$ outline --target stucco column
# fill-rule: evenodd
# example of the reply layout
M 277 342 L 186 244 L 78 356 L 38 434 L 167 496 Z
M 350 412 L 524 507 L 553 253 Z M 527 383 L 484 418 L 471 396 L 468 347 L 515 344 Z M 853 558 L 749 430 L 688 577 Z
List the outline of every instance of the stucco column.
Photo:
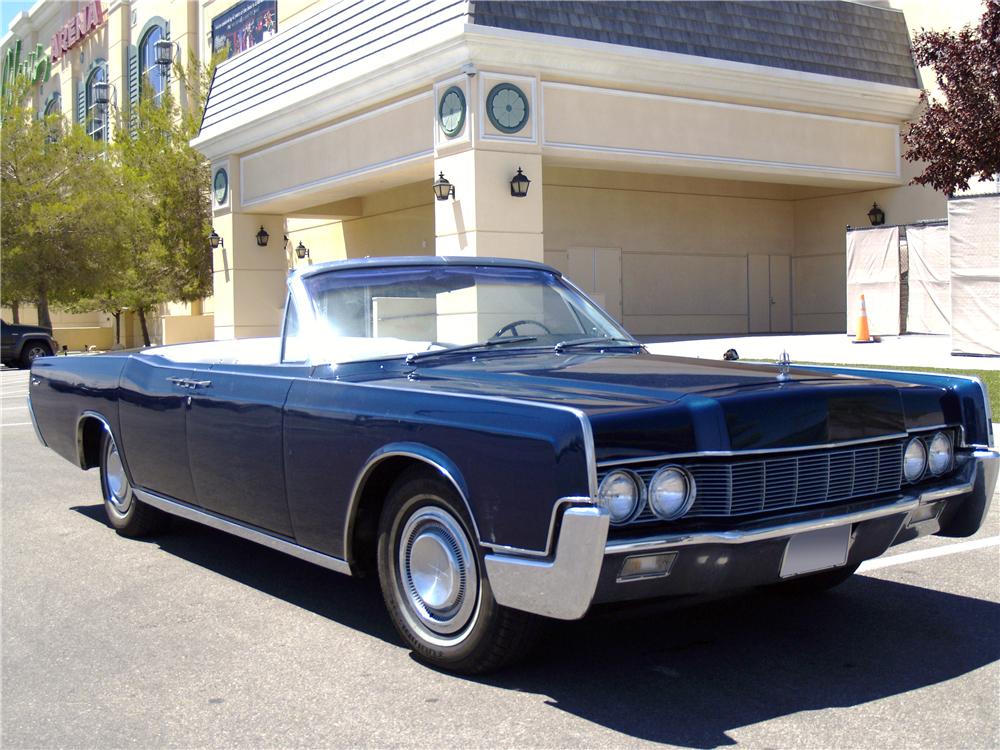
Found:
M 543 212 L 542 163 L 540 154 L 498 150 L 470 148 L 464 151 L 436 157 L 434 170 L 435 180 L 441 172 L 455 186 L 456 196 L 445 201 L 435 201 L 436 255 L 493 256 L 542 261 L 544 249 L 543 234 Z M 511 195 L 510 182 L 519 167 L 531 181 L 527 196 L 519 199 Z
M 225 339 L 274 336 L 279 335 L 285 297 L 289 262 L 283 239 L 285 224 L 285 216 L 247 213 L 234 210 L 239 204 L 238 162 L 235 158 L 212 165 L 213 183 L 220 168 L 228 173 L 229 191 L 221 205 L 213 190 L 213 229 L 222 239 L 221 246 L 213 251 L 213 286 L 215 339 Z M 257 246 L 256 235 L 262 226 L 269 233 L 269 241 L 266 247 Z

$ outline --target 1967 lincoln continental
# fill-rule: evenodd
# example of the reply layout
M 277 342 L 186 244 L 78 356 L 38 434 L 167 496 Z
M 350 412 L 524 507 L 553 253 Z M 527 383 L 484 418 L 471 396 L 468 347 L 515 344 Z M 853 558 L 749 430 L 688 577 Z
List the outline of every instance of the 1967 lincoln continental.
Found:
M 863 561 L 922 534 L 973 535 L 986 514 L 1000 466 L 984 387 L 974 378 L 654 357 L 557 271 L 539 264 L 500 259 L 382 258 L 316 265 L 292 275 L 281 337 L 178 345 L 104 356 L 37 359 L 32 366 L 29 407 L 41 442 L 84 469 L 99 467 L 108 520 L 125 537 L 153 533 L 169 513 L 206 524 L 340 572 L 377 573 L 388 611 L 402 638 L 423 660 L 467 674 L 497 668 L 525 651 L 541 618 L 580 619 L 593 605 L 773 584 L 791 591 L 825 589 L 846 580 Z

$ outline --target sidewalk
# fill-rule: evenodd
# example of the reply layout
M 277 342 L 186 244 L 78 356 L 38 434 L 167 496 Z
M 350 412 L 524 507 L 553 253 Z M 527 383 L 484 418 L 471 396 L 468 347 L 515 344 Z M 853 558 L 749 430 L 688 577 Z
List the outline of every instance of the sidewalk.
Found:
M 761 335 L 730 337 L 692 336 L 662 337 L 638 336 L 652 353 L 722 360 L 727 349 L 734 348 L 742 360 L 777 360 L 786 350 L 792 362 L 811 362 L 866 365 L 890 365 L 919 368 L 924 367 L 975 370 L 1000 370 L 1000 357 L 957 355 L 951 355 L 951 340 L 950 336 L 912 334 L 896 337 L 884 337 L 880 343 L 854 344 L 853 339 L 843 334 L 791 334 L 787 335 Z

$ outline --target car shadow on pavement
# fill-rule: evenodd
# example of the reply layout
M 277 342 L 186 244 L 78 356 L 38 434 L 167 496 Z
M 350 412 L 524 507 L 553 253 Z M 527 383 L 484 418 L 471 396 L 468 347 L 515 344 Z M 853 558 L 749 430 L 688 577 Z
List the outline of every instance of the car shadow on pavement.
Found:
M 498 688 L 544 695 L 552 707 L 638 739 L 694 748 L 708 748 L 736 744 L 728 731 L 804 711 L 853 706 L 912 691 L 961 676 L 1000 659 L 1000 603 L 859 575 L 832 591 L 821 595 L 792 597 L 761 591 L 722 598 L 680 601 L 626 610 L 601 610 L 578 622 L 548 622 L 543 641 L 526 660 L 494 675 L 466 679 Z M 393 644 L 402 645 L 384 609 L 376 581 L 346 577 L 245 540 L 181 519 L 173 519 L 173 529 L 147 540 L 167 552 L 270 595 Z M 102 504 L 72 508 L 90 518 L 106 524 Z
M 838 588 L 820 595 L 794 597 L 758 592 L 645 614 L 613 613 L 555 626 L 528 665 L 477 681 L 500 687 L 547 695 L 551 706 L 635 738 L 698 749 L 737 744 L 727 731 L 804 711 L 859 705 L 955 678 L 1000 659 L 1000 604 L 916 586 L 858 575 Z
M 340 574 L 260 545 L 184 519 L 170 518 L 170 527 L 163 532 L 137 541 L 156 545 L 168 553 L 299 607 L 397 645 L 402 645 L 385 610 L 377 583 Z M 107 522 L 103 504 L 77 506 L 72 509 L 106 526 Z

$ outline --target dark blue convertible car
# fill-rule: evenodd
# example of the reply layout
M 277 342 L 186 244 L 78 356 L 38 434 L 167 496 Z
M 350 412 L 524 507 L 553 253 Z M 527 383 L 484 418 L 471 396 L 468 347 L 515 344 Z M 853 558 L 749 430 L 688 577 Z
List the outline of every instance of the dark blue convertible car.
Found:
M 513 260 L 386 257 L 316 265 L 292 275 L 281 337 L 178 345 L 104 356 L 37 359 L 32 366 L 29 407 L 41 442 L 84 469 L 99 467 L 109 523 L 126 537 L 153 533 L 169 514 L 197 521 L 346 574 L 377 574 L 393 623 L 423 660 L 467 674 L 497 668 L 526 651 L 541 618 L 580 619 L 593 605 L 767 585 L 794 591 L 825 589 L 843 581 L 865 560 L 921 535 L 966 536 L 977 531 L 987 511 L 999 466 L 985 388 L 974 378 L 654 357 L 556 270 Z

